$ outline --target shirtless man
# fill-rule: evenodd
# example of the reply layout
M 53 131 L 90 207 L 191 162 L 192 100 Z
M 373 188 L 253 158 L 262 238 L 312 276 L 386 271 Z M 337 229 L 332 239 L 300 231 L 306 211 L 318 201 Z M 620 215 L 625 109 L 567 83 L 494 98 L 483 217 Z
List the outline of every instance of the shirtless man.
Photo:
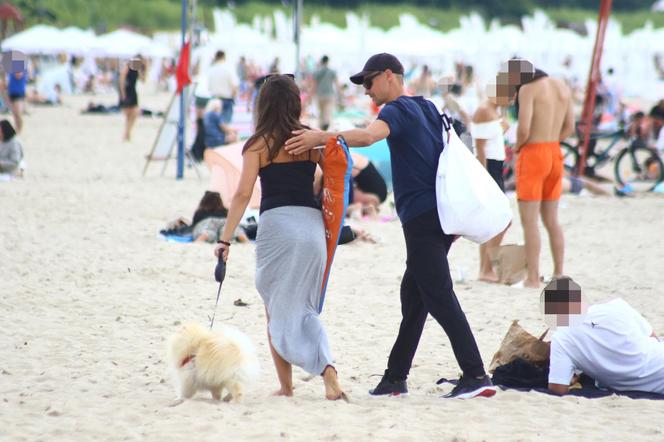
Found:
M 515 151 L 518 155 L 516 165 L 516 190 L 526 249 L 527 276 L 523 283 L 525 287 L 539 288 L 540 283 L 539 260 L 541 244 L 537 217 L 540 216 L 547 231 L 554 262 L 553 277 L 560 277 L 563 273 L 564 245 L 563 233 L 558 220 L 558 204 L 562 189 L 563 167 L 563 158 L 559 143 L 574 132 L 574 120 L 570 88 L 562 81 L 550 78 L 544 72 L 534 69 L 531 63 L 524 60 L 509 60 L 507 72 L 508 83 L 516 88 L 515 96 L 518 115 L 517 142 Z M 506 73 L 502 72 L 503 84 Z M 501 83 L 501 72 L 497 81 Z

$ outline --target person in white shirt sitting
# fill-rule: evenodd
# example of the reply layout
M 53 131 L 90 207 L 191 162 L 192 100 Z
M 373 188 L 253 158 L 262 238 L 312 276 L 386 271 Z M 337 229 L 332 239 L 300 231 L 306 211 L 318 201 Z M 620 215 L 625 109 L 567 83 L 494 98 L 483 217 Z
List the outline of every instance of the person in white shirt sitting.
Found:
M 9 177 L 23 174 L 22 173 L 23 151 L 21 144 L 18 139 L 16 132 L 11 123 L 8 120 L 4 119 L 0 121 L 0 174 Z
M 664 394 L 664 343 L 658 341 L 651 325 L 634 309 L 621 298 L 587 307 L 582 299 L 580 286 L 567 276 L 552 279 L 542 293 L 541 302 L 547 322 L 557 328 L 551 339 L 550 367 L 548 381 L 549 392 L 561 395 L 567 394 L 577 375 L 584 373 L 594 379 L 600 387 L 621 391 L 638 391 Z
M 213 98 L 219 98 L 222 102 L 222 121 L 225 125 L 232 121 L 234 102 L 238 90 L 239 82 L 235 68 L 227 63 L 224 51 L 217 51 L 213 63 L 207 72 L 208 82 L 208 91 Z

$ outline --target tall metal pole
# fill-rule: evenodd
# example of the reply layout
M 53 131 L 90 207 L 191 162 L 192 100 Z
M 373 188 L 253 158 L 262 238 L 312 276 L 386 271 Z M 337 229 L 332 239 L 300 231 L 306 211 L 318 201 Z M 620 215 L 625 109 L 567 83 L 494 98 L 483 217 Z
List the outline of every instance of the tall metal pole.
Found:
M 303 0 L 295 0 L 293 4 L 294 8 L 293 18 L 294 24 L 294 41 L 296 49 L 295 60 L 296 65 L 295 68 L 295 72 L 296 78 L 300 78 L 301 74 L 300 69 L 300 50 L 301 30 L 302 26 L 303 4 Z
M 584 173 L 588 148 L 592 129 L 592 119 L 595 107 L 596 91 L 600 75 L 600 65 L 606 28 L 610 14 L 612 5 L 612 0 L 601 0 L 596 37 L 587 85 L 586 87 L 584 103 L 581 120 L 581 128 L 583 132 L 581 156 L 577 170 L 577 172 L 581 177 Z
M 179 104 L 180 109 L 179 114 L 177 138 L 178 143 L 177 152 L 177 172 L 176 176 L 178 180 L 183 179 L 184 165 L 184 158 L 185 134 L 184 130 L 185 120 L 185 91 L 184 87 L 180 93 Z M 185 40 L 187 28 L 187 0 L 182 0 L 181 21 L 181 54 L 185 45 Z

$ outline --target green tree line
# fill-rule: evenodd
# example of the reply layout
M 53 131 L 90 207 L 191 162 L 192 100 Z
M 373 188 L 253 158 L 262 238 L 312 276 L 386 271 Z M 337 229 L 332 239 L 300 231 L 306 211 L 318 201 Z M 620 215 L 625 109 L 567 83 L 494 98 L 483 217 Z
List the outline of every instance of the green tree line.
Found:
M 304 17 L 307 21 L 314 13 L 324 21 L 345 27 L 345 13 L 349 10 L 368 15 L 372 25 L 387 28 L 397 25 L 399 15 L 405 12 L 413 14 L 421 21 L 435 28 L 446 31 L 457 26 L 461 15 L 475 10 L 488 19 L 498 18 L 507 23 L 518 23 L 521 16 L 541 7 L 554 20 L 561 23 L 582 23 L 588 18 L 596 18 L 600 0 L 410 0 L 386 0 L 370 2 L 363 0 L 304 0 Z M 121 26 L 128 26 L 147 33 L 159 30 L 179 30 L 181 5 L 181 0 L 12 0 L 25 17 L 27 27 L 40 22 L 62 27 L 73 26 L 93 29 L 98 32 L 106 32 Z M 225 8 L 230 6 L 239 21 L 249 23 L 255 15 L 269 16 L 276 8 L 290 13 L 293 0 L 198 0 L 196 19 L 210 28 L 213 24 L 211 10 L 216 7 Z M 650 13 L 649 8 L 654 0 L 615 0 L 613 17 L 622 23 L 623 29 L 627 31 L 643 26 L 646 20 L 653 20 L 656 26 L 664 26 L 664 13 Z

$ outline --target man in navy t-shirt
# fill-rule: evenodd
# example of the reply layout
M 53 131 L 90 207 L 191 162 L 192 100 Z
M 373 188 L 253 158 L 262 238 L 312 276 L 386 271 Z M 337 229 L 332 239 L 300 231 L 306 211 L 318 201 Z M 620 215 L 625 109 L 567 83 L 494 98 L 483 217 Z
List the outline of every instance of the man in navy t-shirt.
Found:
M 382 53 L 370 57 L 362 71 L 349 78 L 353 83 L 362 85 L 376 105 L 384 105 L 376 120 L 365 129 L 357 129 L 336 133 L 307 130 L 297 130 L 286 144 L 286 150 L 295 155 L 325 143 L 331 136 L 342 135 L 350 147 L 368 146 L 386 137 L 390 151 L 396 208 L 403 227 L 406 246 L 407 264 L 401 285 L 402 320 L 397 338 L 389 357 L 386 371 L 378 386 L 369 394 L 395 396 L 407 394 L 406 382 L 427 316 L 431 314 L 443 328 L 449 337 L 455 356 L 463 372 L 457 385 L 448 396 L 463 398 L 494 395 L 495 390 L 484 370 L 483 363 L 471 329 L 454 293 L 447 256 L 454 238 L 442 231 L 437 212 L 435 182 L 438 160 L 443 148 L 442 120 L 435 106 L 423 97 L 404 96 L 403 67 L 397 58 L 390 54 Z
M 221 99 L 214 99 L 209 102 L 208 106 L 209 110 L 203 116 L 205 140 L 205 148 L 211 148 L 225 144 L 226 135 L 225 132 L 225 125 L 223 124 Z

